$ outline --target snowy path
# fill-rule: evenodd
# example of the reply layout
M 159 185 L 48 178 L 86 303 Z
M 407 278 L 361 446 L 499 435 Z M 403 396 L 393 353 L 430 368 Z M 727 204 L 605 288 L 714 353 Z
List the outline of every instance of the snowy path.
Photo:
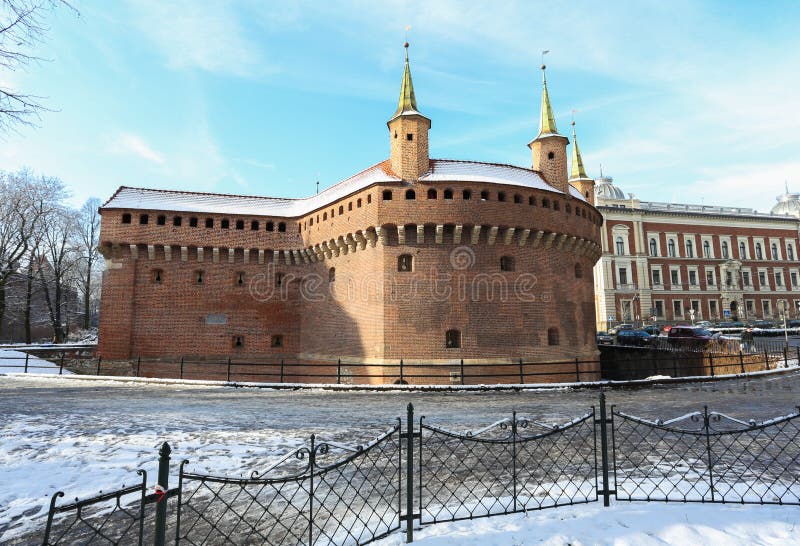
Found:
M 505 393 L 447 393 L 365 392 L 285 391 L 73 381 L 46 376 L 28 377 L 0 376 L 0 469 L 0 544 L 25 530 L 41 528 L 45 507 L 54 491 L 65 490 L 68 499 L 135 483 L 135 469 L 144 467 L 151 477 L 155 475 L 158 444 L 166 440 L 173 446 L 174 473 L 181 459 L 191 460 L 190 470 L 241 475 L 263 466 L 276 457 L 305 442 L 312 432 L 341 443 L 359 443 L 387 429 L 412 401 L 419 415 L 426 415 L 429 422 L 455 429 L 482 426 L 509 415 L 512 409 L 546 422 L 562 422 L 584 412 L 598 400 L 596 390 Z M 631 413 L 654 417 L 674 417 L 709 404 L 710 408 L 740 417 L 768 418 L 790 412 L 800 398 L 800 372 L 787 375 L 708 383 L 609 391 L 608 401 Z
M 14 350 L 0 350 L 0 374 L 11 373 L 25 373 L 25 368 L 26 354 L 22 352 Z M 34 374 L 59 374 L 59 367 L 51 362 L 32 356 L 28 357 L 28 366 L 27 373 Z M 67 370 L 63 370 L 63 374 L 72 374 Z

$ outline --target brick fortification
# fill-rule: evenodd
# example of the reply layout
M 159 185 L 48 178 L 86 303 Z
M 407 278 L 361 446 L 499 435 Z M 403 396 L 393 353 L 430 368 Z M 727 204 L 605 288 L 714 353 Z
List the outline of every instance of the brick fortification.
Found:
M 104 275 L 99 351 L 104 359 L 191 356 L 283 359 L 298 361 L 388 362 L 489 363 L 597 358 L 592 270 L 601 252 L 599 244 L 602 216 L 566 179 L 566 137 L 549 134 L 530 143 L 547 164 L 531 169 L 496 164 L 429 159 L 428 149 L 429 120 L 417 111 L 407 63 L 400 103 L 389 124 L 390 158 L 312 197 L 295 200 L 122 188 L 102 207 L 101 249 L 109 265 Z

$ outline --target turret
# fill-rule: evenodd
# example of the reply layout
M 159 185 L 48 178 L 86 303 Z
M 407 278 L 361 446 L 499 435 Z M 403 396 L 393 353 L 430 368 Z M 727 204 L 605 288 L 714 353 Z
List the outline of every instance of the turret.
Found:
M 430 166 L 428 140 L 428 132 L 431 126 L 431 121 L 417 110 L 416 100 L 409 66 L 408 51 L 409 44 L 405 42 L 405 65 L 398 106 L 394 115 L 387 123 L 390 135 L 390 157 L 391 167 L 395 174 L 407 181 L 415 181 L 429 170 Z
M 532 169 L 538 171 L 548 184 L 567 194 L 569 193 L 569 188 L 567 176 L 567 168 L 566 147 L 569 143 L 569 139 L 558 133 L 548 94 L 546 78 L 546 66 L 542 65 L 543 86 L 542 97 L 540 127 L 538 135 L 528 144 L 532 152 Z
M 595 204 L 595 193 L 594 191 L 595 183 L 593 179 L 587 176 L 584 167 L 577 140 L 575 129 L 575 122 L 572 120 L 572 133 L 573 143 L 571 165 L 569 183 L 581 192 L 581 193 L 588 202 L 593 205 Z

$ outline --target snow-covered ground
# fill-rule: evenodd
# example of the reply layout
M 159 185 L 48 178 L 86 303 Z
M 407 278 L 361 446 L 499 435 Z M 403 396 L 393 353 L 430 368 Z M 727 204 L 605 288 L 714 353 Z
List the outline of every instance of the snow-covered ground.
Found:
M 563 507 L 506 516 L 496 516 L 468 521 L 430 525 L 414 532 L 414 543 L 426 546 L 521 546 L 525 545 L 566 546 L 610 545 L 617 546 L 662 546 L 666 545 L 687 546 L 747 546 L 764 545 L 787 546 L 800 544 L 800 510 L 795 506 L 785 506 L 682 504 L 651 502 L 623 503 L 613 502 L 607 509 L 599 503 Z M 399 546 L 405 543 L 405 531 L 400 531 L 374 544 L 381 546 Z
M 25 366 L 26 354 L 22 352 L 13 350 L 0 350 L 0 374 L 9 373 L 21 373 L 25 372 Z M 59 374 L 59 366 L 48 361 L 32 356 L 28 356 L 28 368 L 27 373 L 36 374 Z M 70 374 L 69 370 L 63 370 L 63 374 Z

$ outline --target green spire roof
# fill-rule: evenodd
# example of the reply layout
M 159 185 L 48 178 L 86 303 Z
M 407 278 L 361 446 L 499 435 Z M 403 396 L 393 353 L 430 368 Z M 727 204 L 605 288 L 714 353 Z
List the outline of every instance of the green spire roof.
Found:
M 558 132 L 549 98 L 546 82 L 546 66 L 542 64 L 543 86 L 541 109 L 541 115 L 539 136 L 551 134 L 558 135 Z
M 570 176 L 570 180 L 583 179 L 587 179 L 588 177 L 585 171 L 578 145 L 575 130 L 575 123 L 573 120 L 572 125 L 573 144 Z
M 408 45 L 407 41 L 404 45 L 406 50 L 405 55 L 405 64 L 398 106 L 393 118 L 406 113 L 418 113 L 416 101 L 409 64 L 408 53 Z

